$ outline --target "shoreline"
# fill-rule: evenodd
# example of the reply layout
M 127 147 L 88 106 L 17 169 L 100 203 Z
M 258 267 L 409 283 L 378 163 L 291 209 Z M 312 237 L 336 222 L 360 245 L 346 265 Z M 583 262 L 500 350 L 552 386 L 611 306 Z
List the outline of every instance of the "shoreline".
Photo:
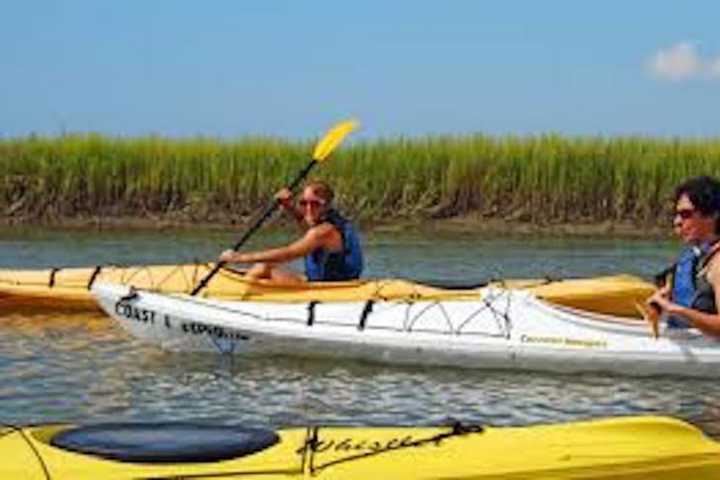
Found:
M 631 222 L 592 221 L 572 222 L 555 222 L 535 223 L 519 220 L 489 217 L 476 214 L 440 219 L 411 218 L 402 218 L 383 221 L 359 221 L 359 229 L 369 233 L 397 233 L 411 231 L 453 233 L 464 235 L 472 234 L 517 236 L 522 235 L 573 237 L 604 237 L 613 238 L 663 239 L 672 237 L 671 228 L 662 228 L 652 225 L 644 225 Z M 174 230 L 179 231 L 195 229 L 207 231 L 224 231 L 248 228 L 254 219 L 239 221 L 233 219 L 227 222 L 209 221 L 198 221 L 191 219 L 179 219 L 175 216 L 138 217 L 134 216 L 102 217 L 70 217 L 49 221 L 30 220 L 14 217 L 0 217 L 0 229 L 5 230 L 17 229 L 22 230 L 39 229 L 43 230 L 148 231 Z M 274 228 L 290 226 L 288 221 L 275 219 L 268 222 L 264 228 Z

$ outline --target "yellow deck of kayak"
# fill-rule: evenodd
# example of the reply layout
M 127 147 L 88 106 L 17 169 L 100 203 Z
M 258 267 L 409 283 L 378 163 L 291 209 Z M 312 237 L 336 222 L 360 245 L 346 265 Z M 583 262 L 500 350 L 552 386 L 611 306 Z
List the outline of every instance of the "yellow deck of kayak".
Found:
M 164 265 L 129 267 L 104 267 L 96 274 L 95 268 L 71 268 L 55 270 L 0 270 L 0 302 L 3 311 L 55 311 L 59 313 L 97 309 L 87 286 L 95 273 L 94 281 L 100 281 L 132 285 L 137 288 L 169 293 L 188 293 L 213 266 L 206 264 L 192 265 Z M 210 283 L 200 296 L 232 300 L 245 300 L 274 302 L 341 301 L 364 301 L 369 299 L 402 301 L 468 299 L 478 298 L 479 289 L 455 290 L 437 288 L 398 279 L 362 280 L 357 281 L 312 283 L 293 287 L 272 285 L 267 282 L 247 282 L 237 272 L 222 270 Z M 496 282 L 490 285 L 507 288 L 526 289 L 551 302 L 574 308 L 619 316 L 637 316 L 636 303 L 644 301 L 653 291 L 654 285 L 627 274 L 603 277 L 555 281 L 539 280 L 511 280 Z
M 504 428 L 487 428 L 478 433 L 468 433 L 452 436 L 450 428 L 318 428 L 316 449 L 308 448 L 313 429 L 279 430 L 280 442 L 265 450 L 240 458 L 210 463 L 164 464 L 125 463 L 67 451 L 51 446 L 49 440 L 62 426 L 38 426 L 16 431 L 6 430 L 0 438 L 0 478 L 33 480 L 51 478 L 56 480 L 220 478 L 297 479 L 307 478 L 351 480 L 386 479 L 511 479 L 714 480 L 720 478 L 720 445 L 704 436 L 699 430 L 681 421 L 662 417 L 628 417 L 557 425 Z

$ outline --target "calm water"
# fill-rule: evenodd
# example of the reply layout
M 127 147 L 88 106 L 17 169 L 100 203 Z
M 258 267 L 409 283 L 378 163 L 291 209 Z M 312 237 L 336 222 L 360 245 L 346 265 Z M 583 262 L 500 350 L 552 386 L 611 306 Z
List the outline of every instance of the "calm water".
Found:
M 496 425 L 518 425 L 627 414 L 664 413 L 690 420 L 714 435 L 720 432 L 720 382 L 677 378 L 627 378 L 604 375 L 558 375 L 460 370 L 445 368 L 403 368 L 342 362 L 273 358 L 249 362 L 212 355 L 168 353 L 135 341 L 102 317 L 4 317 L 0 324 L 0 422 L 21 423 L 53 421 L 154 420 L 192 420 L 274 426 L 322 423 L 413 425 L 442 423 L 450 418 Z M 625 272 L 647 276 L 659 270 L 672 256 L 677 246 L 668 242 L 613 239 L 491 238 L 426 232 L 398 234 L 377 234 L 366 236 L 369 275 L 402 277 L 457 282 L 475 282 L 497 277 L 580 276 Z M 203 232 L 122 233 L 7 231 L 0 233 L 0 268 L 92 265 L 106 263 L 181 263 L 196 259 L 211 259 L 234 240 L 231 233 Z M 276 232 L 260 237 L 254 246 L 288 240 L 289 233 Z

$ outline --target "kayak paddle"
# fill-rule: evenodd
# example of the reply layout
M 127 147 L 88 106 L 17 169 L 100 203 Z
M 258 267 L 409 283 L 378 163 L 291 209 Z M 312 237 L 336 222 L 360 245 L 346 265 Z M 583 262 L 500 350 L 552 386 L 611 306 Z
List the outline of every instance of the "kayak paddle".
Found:
M 313 154 L 312 159 L 290 184 L 287 188 L 292 192 L 303 181 L 315 165 L 324 161 L 343 140 L 347 135 L 357 128 L 358 124 L 355 120 L 347 120 L 337 124 L 326 133 L 316 145 Z M 233 247 L 233 251 L 238 251 L 247 241 L 264 223 L 277 209 L 280 204 L 278 200 L 274 199 L 261 216 L 245 233 Z M 190 295 L 194 296 L 206 287 L 209 282 L 214 276 L 226 263 L 221 261 L 217 263 L 214 267 L 198 284 L 192 291 Z

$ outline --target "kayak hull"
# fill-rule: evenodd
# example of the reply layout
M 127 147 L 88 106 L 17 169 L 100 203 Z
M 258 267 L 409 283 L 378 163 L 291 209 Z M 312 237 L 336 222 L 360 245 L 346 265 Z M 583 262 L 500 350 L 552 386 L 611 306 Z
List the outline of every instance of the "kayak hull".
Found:
M 198 298 L 180 294 L 160 294 L 139 290 L 134 292 L 122 285 L 100 283 L 93 289 L 98 302 L 107 313 L 135 337 L 172 351 L 200 351 L 249 356 L 276 355 L 349 359 L 393 364 L 447 366 L 467 368 L 537 370 L 568 373 L 583 372 L 610 372 L 633 375 L 677 375 L 712 377 L 720 376 L 720 343 L 692 330 L 680 331 L 664 330 L 656 340 L 642 321 L 589 313 L 546 303 L 527 291 L 493 288 L 481 289 L 474 299 L 451 300 L 322 302 L 293 302 L 233 301 Z
M 162 293 L 189 293 L 213 268 L 213 264 L 198 264 L 181 265 L 105 266 L 30 270 L 0 269 L 0 315 L 19 313 L 25 315 L 97 312 L 97 305 L 89 291 L 96 282 L 114 283 Z M 286 302 L 290 297 L 294 301 L 321 301 L 342 299 L 346 301 L 361 301 L 367 298 L 376 297 L 388 300 L 404 300 L 408 298 L 441 299 L 460 299 L 475 298 L 478 285 L 446 288 L 420 284 L 400 279 L 361 280 L 344 282 L 320 282 L 295 286 L 275 287 L 245 280 L 242 272 L 224 266 L 214 277 L 207 287 L 200 292 L 199 297 L 226 299 L 240 298 L 249 299 L 260 297 L 268 301 Z M 567 280 L 533 279 L 498 280 L 493 283 L 506 288 L 527 289 L 540 297 L 569 307 L 623 316 L 637 315 L 635 303 L 644 301 L 654 290 L 654 286 L 636 277 L 625 275 Z
M 133 462 L 114 460 L 67 450 L 54 445 L 52 440 L 72 427 L 67 425 L 36 426 L 20 429 L 7 429 L 0 437 L 0 477 L 32 480 L 45 478 L 82 480 L 109 478 L 118 480 L 144 478 L 253 478 L 276 479 L 312 478 L 339 479 L 396 478 L 423 479 L 451 478 L 456 479 L 608 479 L 707 480 L 720 476 L 720 446 L 706 437 L 696 428 L 677 420 L 661 417 L 626 417 L 564 424 L 498 428 L 455 425 L 451 427 L 420 428 L 410 427 L 316 427 L 284 429 L 277 432 L 278 442 L 264 449 L 236 458 L 206 462 L 173 463 Z

